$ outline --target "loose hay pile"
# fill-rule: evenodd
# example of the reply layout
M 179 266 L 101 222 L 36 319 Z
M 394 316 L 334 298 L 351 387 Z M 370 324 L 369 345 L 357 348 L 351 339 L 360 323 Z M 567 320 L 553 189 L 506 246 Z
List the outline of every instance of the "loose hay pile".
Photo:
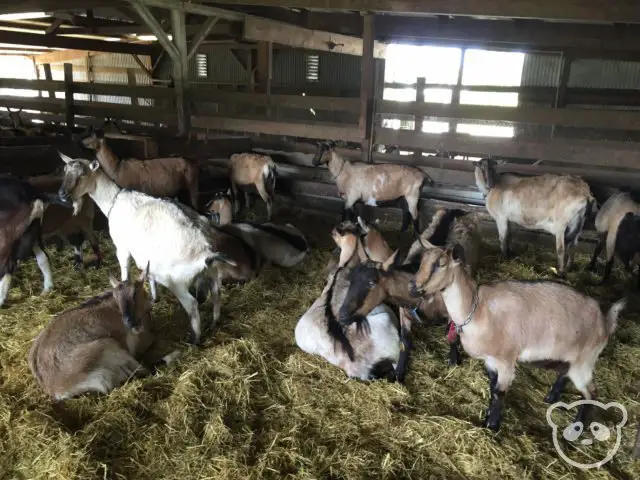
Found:
M 444 327 L 416 327 L 415 347 L 406 386 L 381 382 L 369 384 L 346 380 L 343 372 L 318 357 L 308 356 L 295 347 L 293 336 L 295 323 L 320 292 L 324 282 L 322 270 L 330 256 L 330 222 L 308 215 L 285 218 L 300 227 L 316 247 L 300 268 L 288 271 L 270 268 L 248 285 L 224 289 L 222 321 L 213 335 L 207 331 L 201 350 L 182 345 L 186 355 L 156 376 L 131 382 L 107 396 L 87 396 L 54 405 L 37 387 L 27 367 L 27 353 L 32 340 L 52 315 L 108 288 L 107 272 L 119 274 L 111 243 L 105 233 L 102 243 L 107 261 L 102 270 L 73 271 L 70 253 L 58 254 L 50 248 L 57 287 L 48 296 L 38 296 L 43 280 L 33 261 L 22 266 L 9 297 L 9 306 L 0 312 L 0 478 L 202 478 L 229 479 L 252 478 L 581 478 L 640 478 L 640 460 L 634 463 L 630 456 L 640 409 L 640 330 L 637 298 L 633 295 L 616 334 L 595 369 L 600 400 L 621 402 L 630 411 L 619 454 L 601 469 L 582 472 L 562 461 L 554 449 L 542 399 L 555 378 L 548 372 L 521 367 L 507 397 L 502 429 L 497 435 L 479 427 L 488 401 L 488 385 L 481 363 L 465 358 L 463 366 L 447 369 Z M 556 259 L 552 251 L 524 247 L 516 259 L 500 263 L 495 245 L 482 259 L 480 274 L 483 281 L 505 278 L 545 278 Z M 187 322 L 185 314 L 168 291 L 160 289 L 160 301 L 153 309 L 158 332 L 169 344 L 186 340 Z M 605 308 L 624 293 L 630 281 L 617 269 L 613 287 L 599 288 L 585 286 L 593 277 L 586 273 L 570 273 L 570 282 L 600 299 Z M 579 399 L 572 385 L 563 399 L 568 402 Z M 211 319 L 209 302 L 202 307 L 203 319 Z M 583 268 L 589 258 L 578 256 L 578 267 Z

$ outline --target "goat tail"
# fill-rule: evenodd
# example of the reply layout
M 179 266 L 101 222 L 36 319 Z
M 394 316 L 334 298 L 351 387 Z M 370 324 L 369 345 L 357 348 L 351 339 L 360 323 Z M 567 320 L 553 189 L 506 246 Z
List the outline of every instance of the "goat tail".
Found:
M 44 214 L 45 208 L 45 204 L 41 199 L 37 199 L 33 201 L 28 224 L 30 224 L 37 219 L 41 222 Z
M 264 167 L 263 172 L 263 176 L 266 190 L 267 190 L 271 196 L 275 193 L 275 188 L 277 172 L 277 168 L 275 163 L 271 159 Z
M 428 228 L 422 233 L 421 238 L 428 241 L 435 246 L 444 246 L 449 236 L 449 232 L 454 221 L 456 218 L 469 214 L 465 210 L 459 209 L 449 209 L 449 210 L 441 208 L 434 215 Z
M 175 350 L 170 353 L 166 355 L 156 362 L 151 365 L 150 368 L 151 373 L 153 374 L 157 373 L 160 367 L 169 365 L 175 361 L 181 356 L 182 352 L 179 350 Z
M 443 208 L 439 208 L 432 217 L 430 222 L 426 229 L 422 233 L 419 237 L 423 240 L 427 240 L 432 237 L 437 227 L 441 222 L 447 211 L 447 210 Z
M 614 333 L 617 327 L 619 315 L 625 309 L 627 305 L 627 301 L 626 297 L 619 300 L 612 305 L 607 313 L 606 318 L 606 324 L 607 334 L 610 335 Z

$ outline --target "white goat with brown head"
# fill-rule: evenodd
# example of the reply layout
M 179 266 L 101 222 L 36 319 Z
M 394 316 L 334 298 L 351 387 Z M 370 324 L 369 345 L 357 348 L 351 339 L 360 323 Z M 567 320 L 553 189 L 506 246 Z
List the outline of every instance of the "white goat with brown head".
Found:
M 422 189 L 425 184 L 432 185 L 433 181 L 428 174 L 416 167 L 406 165 L 353 163 L 343 158 L 335 151 L 333 142 L 322 142 L 319 146 L 312 162 L 313 166 L 327 165 L 338 188 L 338 193 L 345 202 L 345 216 L 350 216 L 350 220 L 354 219 L 353 207 L 358 202 L 373 206 L 383 206 L 400 202 L 403 213 L 402 231 L 407 231 L 410 217 L 413 223 L 415 236 L 419 231 L 419 200 Z
M 422 254 L 420 267 L 411 285 L 412 295 L 418 297 L 441 292 L 447 309 L 465 350 L 470 356 L 484 360 L 490 382 L 491 398 L 484 425 L 494 430 L 499 430 L 504 394 L 513 381 L 517 362 L 533 363 L 558 369 L 558 379 L 545 399 L 549 404 L 558 401 L 568 377 L 586 400 L 595 399 L 595 388 L 592 378 L 596 361 L 616 328 L 618 316 L 626 304 L 624 299 L 614 303 L 605 317 L 595 300 L 560 282 L 546 281 L 504 281 L 478 286 L 464 268 L 464 253 L 460 245 L 445 250 L 437 247 L 429 248 Z M 584 421 L 588 409 L 582 404 L 576 421 Z
M 497 175 L 496 161 L 489 159 L 481 159 L 475 167 L 476 184 L 485 197 L 486 207 L 489 213 L 496 222 L 502 252 L 506 257 L 509 252 L 509 221 L 529 230 L 544 230 L 555 236 L 556 242 L 558 276 L 564 276 L 571 263 L 570 247 L 576 246 L 583 228 L 586 218 L 591 212 L 595 204 L 595 200 L 587 183 L 577 176 L 555 175 L 547 174 L 530 177 L 522 177 L 510 174 Z

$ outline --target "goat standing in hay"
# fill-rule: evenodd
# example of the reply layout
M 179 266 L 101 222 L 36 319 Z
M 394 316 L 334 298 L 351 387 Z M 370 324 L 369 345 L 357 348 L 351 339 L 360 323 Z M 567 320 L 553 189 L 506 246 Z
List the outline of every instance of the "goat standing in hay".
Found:
M 89 392 L 108 393 L 132 377 L 149 375 L 151 371 L 140 363 L 140 358 L 151 346 L 154 340 L 151 323 L 151 304 L 144 288 L 147 270 L 144 271 L 139 280 L 119 282 L 110 276 L 112 289 L 56 316 L 38 335 L 31 346 L 28 359 L 31 372 L 42 389 L 56 400 L 62 400 Z M 162 358 L 159 363 L 169 364 L 178 356 L 178 350 Z
M 388 306 L 380 304 L 367 315 L 368 332 L 362 331 L 357 324 L 345 328 L 336 319 L 336 313 L 348 288 L 347 276 L 350 269 L 360 261 L 356 252 L 353 248 L 350 257 L 343 267 L 338 267 L 329 274 L 327 283 L 320 296 L 303 315 L 298 321 L 295 330 L 295 338 L 297 346 L 307 353 L 322 356 L 330 363 L 344 370 L 349 377 L 364 380 L 385 378 L 390 381 L 403 378 L 406 364 L 400 362 L 401 352 L 398 319 Z
M 557 256 L 557 274 L 563 278 L 572 262 L 571 247 L 576 245 L 582 232 L 586 218 L 595 206 L 595 200 L 587 183 L 577 176 L 566 176 L 546 174 L 532 177 L 521 177 L 510 174 L 497 175 L 495 160 L 483 159 L 476 164 L 475 171 L 476 184 L 485 197 L 487 211 L 496 222 L 502 253 L 505 257 L 509 255 L 509 221 L 531 230 L 544 230 L 555 236 Z
M 556 403 L 559 399 L 568 377 L 586 400 L 595 400 L 595 388 L 592 378 L 596 361 L 616 328 L 619 314 L 627 304 L 625 298 L 614 303 L 605 317 L 596 301 L 563 283 L 550 281 L 524 281 L 508 280 L 478 286 L 464 268 L 464 252 L 460 245 L 444 250 L 435 246 L 424 251 L 419 269 L 411 285 L 412 295 L 416 297 L 441 292 L 448 312 L 455 325 L 465 351 L 472 357 L 484 360 L 490 383 L 490 402 L 484 425 L 493 430 L 499 430 L 504 395 L 514 379 L 516 362 L 530 363 L 557 369 L 558 379 L 544 400 L 549 403 Z M 588 412 L 588 405 L 581 405 L 575 421 L 584 421 Z
M 613 265 L 615 254 L 619 257 L 627 271 L 631 271 L 634 265 L 639 265 L 638 285 L 640 289 L 640 205 L 634 201 L 629 193 L 619 192 L 608 198 L 599 210 L 595 219 L 595 226 L 600 238 L 587 269 L 595 271 L 597 257 L 605 246 L 605 253 L 606 265 L 601 284 L 605 284 L 610 276 Z
M 275 192 L 275 188 L 277 172 L 276 164 L 269 156 L 252 153 L 231 154 L 229 166 L 229 174 L 234 201 L 235 209 L 235 214 L 239 214 L 239 191 L 244 190 L 244 199 L 246 208 L 250 208 L 250 198 L 249 193 L 246 189 L 249 185 L 254 185 L 258 193 L 267 206 L 267 218 L 271 221 Z
M 85 239 L 89 242 L 96 257 L 95 268 L 100 268 L 102 261 L 101 250 L 93 228 L 95 205 L 91 199 L 82 199 L 75 204 L 76 211 L 64 206 L 56 205 L 51 205 L 46 209 L 42 221 L 42 236 L 45 241 L 49 238 L 66 239 L 74 250 L 75 269 L 79 269 L 83 266 L 82 249 Z M 53 174 L 30 177 L 26 180 L 40 191 L 55 195 L 62 182 L 62 176 Z
M 198 192 L 199 168 L 197 164 L 181 157 L 158 158 L 145 160 L 133 159 L 119 159 L 109 147 L 100 132 L 94 132 L 89 136 L 83 139 L 81 144 L 90 149 L 96 151 L 96 157 L 106 175 L 120 187 L 139 191 L 154 197 L 178 197 L 182 203 L 196 210 L 198 209 Z
M 44 278 L 44 285 L 43 294 L 53 289 L 53 277 L 48 256 L 44 250 L 41 233 L 42 229 L 42 219 L 46 206 L 57 201 L 45 193 L 40 192 L 27 182 L 10 175 L 0 175 L 0 307 L 4 304 L 10 288 L 12 277 L 16 270 L 19 262 L 28 258 L 33 253 Z
M 152 295 L 156 289 L 156 281 L 165 286 L 175 295 L 189 316 L 191 326 L 190 343 L 199 344 L 201 339 L 201 324 L 197 301 L 188 290 L 199 276 L 210 277 L 213 308 L 213 326 L 220 316 L 218 263 L 226 263 L 236 267 L 234 262 L 225 257 L 213 242 L 214 237 L 211 227 L 204 217 L 180 203 L 167 199 L 158 198 L 136 191 L 132 191 L 118 186 L 100 167 L 99 162 L 72 158 L 60 153 L 62 160 L 66 163 L 64 177 L 59 193 L 61 199 L 72 199 L 75 203 L 85 195 L 89 195 L 107 218 L 110 235 L 116 247 L 116 254 L 121 270 L 121 281 L 128 279 L 129 259 L 133 258 L 139 269 L 150 263 L 149 279 Z
M 326 163 L 338 188 L 338 193 L 345 202 L 345 207 L 343 218 L 354 220 L 354 205 L 359 202 L 371 206 L 384 206 L 400 203 L 403 214 L 402 232 L 408 229 L 409 219 L 413 221 L 414 234 L 419 235 L 419 211 L 418 206 L 421 192 L 425 184 L 430 186 L 434 183 L 428 174 L 418 168 L 406 165 L 353 163 L 343 158 L 334 151 L 334 142 L 323 142 L 319 144 L 318 149 L 312 161 L 312 166 L 319 166 Z

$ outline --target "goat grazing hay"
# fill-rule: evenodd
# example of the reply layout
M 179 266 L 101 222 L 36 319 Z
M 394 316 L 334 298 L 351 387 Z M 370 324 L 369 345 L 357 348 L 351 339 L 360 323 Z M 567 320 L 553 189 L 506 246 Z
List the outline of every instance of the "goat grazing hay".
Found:
M 564 462 L 554 449 L 542 399 L 555 379 L 551 372 L 521 367 L 507 398 L 502 428 L 498 435 L 479 427 L 488 401 L 488 384 L 481 363 L 465 357 L 461 367 L 447 368 L 444 325 L 415 327 L 414 350 L 405 386 L 383 382 L 348 381 L 341 370 L 298 350 L 292 334 L 297 320 L 316 298 L 324 283 L 323 269 L 330 257 L 330 221 L 313 215 L 291 215 L 285 218 L 303 230 L 315 248 L 300 266 L 290 270 L 268 268 L 254 281 L 243 286 L 223 288 L 223 316 L 216 332 L 206 331 L 202 348 L 186 346 L 187 316 L 168 291 L 160 289 L 160 302 L 154 306 L 154 321 L 161 339 L 158 354 L 178 344 L 185 355 L 153 377 L 132 381 L 107 396 L 90 395 L 55 404 L 39 390 L 27 367 L 27 353 L 32 340 L 52 315 L 108 288 L 107 273 L 119 274 L 111 242 L 103 233 L 106 263 L 101 270 L 74 271 L 69 250 L 59 254 L 49 247 L 57 285 L 52 293 L 39 297 L 43 279 L 33 260 L 21 265 L 6 306 L 0 313 L 0 478 L 115 479 L 156 479 L 197 478 L 225 479 L 268 478 L 326 479 L 405 478 L 491 479 L 498 478 L 640 478 L 640 462 L 631 458 L 640 407 L 640 333 L 637 297 L 633 293 L 616 334 L 603 354 L 595 372 L 601 401 L 619 401 L 630 413 L 618 454 L 602 468 L 582 471 Z M 481 260 L 481 281 L 509 278 L 550 278 L 555 258 L 553 251 L 521 246 L 518 257 L 502 263 L 493 243 Z M 634 286 L 621 270 L 616 270 L 610 287 L 590 287 L 596 277 L 582 271 L 589 258 L 580 254 L 568 281 L 600 299 L 605 308 Z M 204 323 L 212 317 L 209 301 L 201 307 Z M 563 398 L 568 403 L 579 398 L 572 385 Z M 593 453 L 594 460 L 606 453 L 604 446 Z

